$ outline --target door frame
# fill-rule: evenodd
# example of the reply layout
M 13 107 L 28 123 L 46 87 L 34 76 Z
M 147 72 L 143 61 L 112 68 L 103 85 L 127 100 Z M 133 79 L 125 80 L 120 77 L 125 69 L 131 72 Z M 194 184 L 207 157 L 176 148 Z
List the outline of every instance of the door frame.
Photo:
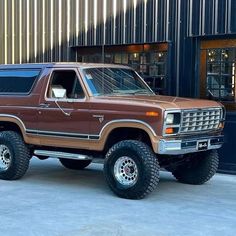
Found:
M 206 77 L 207 71 L 207 50 L 210 49 L 230 48 L 236 48 L 236 39 L 216 39 L 218 40 L 213 39 L 211 40 L 202 40 L 200 43 L 200 66 L 199 70 L 200 70 L 199 90 L 200 98 L 207 98 L 206 95 L 206 83 L 207 75 Z M 236 102 L 221 101 L 222 105 L 223 103 L 224 105 L 228 111 L 236 111 Z

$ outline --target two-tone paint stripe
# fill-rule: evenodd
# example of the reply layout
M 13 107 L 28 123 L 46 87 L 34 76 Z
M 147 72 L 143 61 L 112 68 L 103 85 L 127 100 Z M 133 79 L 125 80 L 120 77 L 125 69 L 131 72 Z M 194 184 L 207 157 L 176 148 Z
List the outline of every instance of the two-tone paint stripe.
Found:
M 83 134 L 77 133 L 59 132 L 49 131 L 35 130 L 27 129 L 26 132 L 28 134 L 38 135 L 47 136 L 57 137 L 70 138 L 74 138 L 86 140 L 97 140 L 101 137 L 98 135 Z

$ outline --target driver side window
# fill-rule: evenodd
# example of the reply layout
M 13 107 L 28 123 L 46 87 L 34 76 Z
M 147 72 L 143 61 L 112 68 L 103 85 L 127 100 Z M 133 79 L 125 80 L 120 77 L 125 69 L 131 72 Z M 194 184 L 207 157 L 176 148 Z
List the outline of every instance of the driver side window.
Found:
M 84 93 L 78 78 L 75 71 L 71 70 L 57 70 L 53 71 L 48 89 L 47 93 L 47 97 L 50 98 L 56 98 L 56 94 L 54 93 L 55 89 L 64 89 L 64 94 L 63 98 L 68 99 L 80 99 L 85 97 Z

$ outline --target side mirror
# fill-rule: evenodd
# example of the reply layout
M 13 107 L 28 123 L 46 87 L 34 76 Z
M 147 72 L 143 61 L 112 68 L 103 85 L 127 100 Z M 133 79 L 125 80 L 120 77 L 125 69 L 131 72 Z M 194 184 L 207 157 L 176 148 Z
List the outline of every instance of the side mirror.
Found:
M 66 89 L 62 88 L 52 88 L 52 97 L 55 98 L 59 99 L 66 98 Z

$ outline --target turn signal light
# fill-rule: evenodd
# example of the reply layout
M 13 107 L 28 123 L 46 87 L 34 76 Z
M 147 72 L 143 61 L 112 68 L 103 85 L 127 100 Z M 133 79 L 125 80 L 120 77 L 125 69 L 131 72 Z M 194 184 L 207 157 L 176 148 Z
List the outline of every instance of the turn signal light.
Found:
M 222 121 L 219 125 L 219 128 L 222 129 L 224 128 L 224 123 Z
M 159 115 L 158 112 L 150 111 L 152 112 L 146 112 L 146 116 L 157 117 Z
M 165 133 L 168 134 L 173 134 L 174 133 L 174 129 L 172 128 L 166 128 Z

